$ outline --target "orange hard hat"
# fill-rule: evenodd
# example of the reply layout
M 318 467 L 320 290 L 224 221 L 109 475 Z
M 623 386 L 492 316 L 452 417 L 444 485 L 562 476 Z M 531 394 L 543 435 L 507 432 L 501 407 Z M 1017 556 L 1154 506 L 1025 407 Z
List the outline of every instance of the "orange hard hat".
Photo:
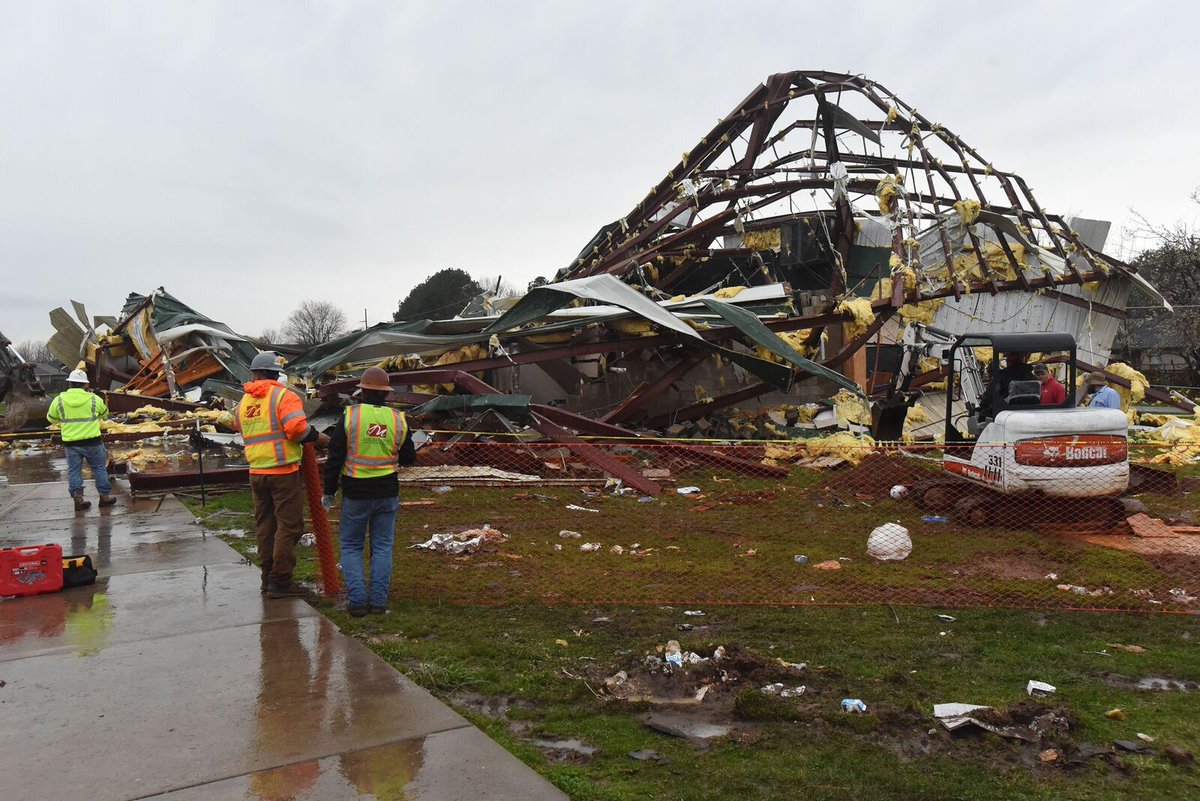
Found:
M 387 374 L 382 368 L 376 367 L 369 367 L 363 373 L 357 387 L 366 390 L 374 390 L 387 392 L 391 391 L 391 386 Z

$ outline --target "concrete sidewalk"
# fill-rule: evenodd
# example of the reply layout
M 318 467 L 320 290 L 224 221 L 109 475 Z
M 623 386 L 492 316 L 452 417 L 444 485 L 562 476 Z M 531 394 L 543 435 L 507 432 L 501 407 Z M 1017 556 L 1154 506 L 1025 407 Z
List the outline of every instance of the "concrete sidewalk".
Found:
M 63 483 L 0 486 L 0 546 L 60 543 L 68 553 L 90 553 L 102 576 L 96 585 L 55 594 L 0 601 L 0 759 L 6 798 L 125 800 L 155 796 L 167 799 L 322 799 L 566 799 L 564 795 L 458 715 L 299 600 L 265 600 L 259 593 L 259 573 L 223 542 L 205 533 L 179 501 L 133 501 L 124 494 L 114 508 L 74 514 Z

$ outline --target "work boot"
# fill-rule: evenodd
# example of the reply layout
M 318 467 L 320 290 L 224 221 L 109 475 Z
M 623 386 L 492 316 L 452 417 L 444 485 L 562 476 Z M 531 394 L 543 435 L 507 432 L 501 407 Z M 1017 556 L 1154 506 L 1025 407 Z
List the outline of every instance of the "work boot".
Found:
M 90 501 L 85 500 L 82 489 L 73 495 L 74 507 L 75 511 L 82 511 L 90 508 L 92 504 Z
M 117 500 L 114 496 L 108 495 L 101 495 L 99 501 L 99 508 L 108 507 L 116 504 Z
M 271 576 L 268 582 L 267 594 L 268 598 L 274 599 L 305 596 L 306 592 L 304 588 L 294 582 L 291 576 L 282 578 Z

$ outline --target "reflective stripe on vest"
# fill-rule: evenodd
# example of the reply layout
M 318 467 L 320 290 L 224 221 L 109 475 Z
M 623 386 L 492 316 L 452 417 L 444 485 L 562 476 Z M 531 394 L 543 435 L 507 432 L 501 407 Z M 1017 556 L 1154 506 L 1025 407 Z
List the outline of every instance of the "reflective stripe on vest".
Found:
M 86 393 L 90 400 L 87 407 L 71 405 L 71 413 L 76 416 L 68 417 L 64 399 L 67 393 L 61 393 L 56 400 L 59 421 L 61 425 L 60 435 L 63 443 L 99 437 L 101 433 L 99 423 L 100 418 L 97 414 L 97 404 L 98 398 L 94 394 Z
M 373 478 L 396 473 L 398 452 L 407 435 L 407 425 L 403 414 L 393 408 L 363 404 L 359 404 L 346 409 L 344 424 L 347 436 L 347 453 L 342 472 L 344 476 L 356 478 Z
M 278 406 L 286 389 L 274 385 L 264 398 L 244 397 L 237 410 L 238 425 L 242 433 L 247 461 L 251 469 L 269 469 L 299 462 L 302 456 L 302 446 L 288 439 L 279 416 Z M 287 421 L 304 412 L 297 411 L 287 416 Z

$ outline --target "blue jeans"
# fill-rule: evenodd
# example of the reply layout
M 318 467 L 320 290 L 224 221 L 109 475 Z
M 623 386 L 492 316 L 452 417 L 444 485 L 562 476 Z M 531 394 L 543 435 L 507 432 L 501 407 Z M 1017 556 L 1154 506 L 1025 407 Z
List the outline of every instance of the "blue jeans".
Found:
M 69 493 L 72 497 L 78 492 L 82 491 L 84 484 L 82 469 L 84 460 L 88 462 L 94 477 L 97 491 L 102 497 L 110 494 L 111 488 L 106 469 L 106 453 L 102 442 L 91 445 L 75 445 L 65 442 L 65 447 L 68 466 L 68 485 Z
M 342 569 L 348 592 L 348 605 L 353 606 L 368 606 L 383 607 L 387 605 L 391 574 L 395 523 L 399 506 L 399 497 L 393 496 L 388 498 L 366 499 L 343 498 L 339 531 Z M 370 532 L 370 581 L 369 596 L 364 577 L 363 552 L 368 527 Z

